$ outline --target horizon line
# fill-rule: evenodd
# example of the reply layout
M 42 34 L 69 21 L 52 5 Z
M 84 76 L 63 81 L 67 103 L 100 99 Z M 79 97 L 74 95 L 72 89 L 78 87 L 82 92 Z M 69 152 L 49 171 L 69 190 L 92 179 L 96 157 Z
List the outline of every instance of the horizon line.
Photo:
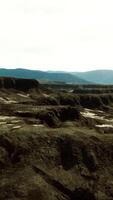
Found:
M 61 73 L 59 72 L 66 73 L 79 73 L 80 72 L 81 73 L 95 71 L 113 71 L 113 69 L 105 69 L 107 68 L 100 69 L 96 69 L 81 71 L 70 71 L 64 70 L 66 71 L 62 70 L 55 70 L 47 69 L 49 70 L 37 69 L 31 68 L 27 67 L 29 68 L 23 67 L 15 67 L 11 68 L 7 67 L 0 67 L 0 69 L 13 70 L 27 70 L 34 71 L 38 71 L 49 72 L 47 73 L 51 72 L 55 72 L 58 73 L 56 72 Z

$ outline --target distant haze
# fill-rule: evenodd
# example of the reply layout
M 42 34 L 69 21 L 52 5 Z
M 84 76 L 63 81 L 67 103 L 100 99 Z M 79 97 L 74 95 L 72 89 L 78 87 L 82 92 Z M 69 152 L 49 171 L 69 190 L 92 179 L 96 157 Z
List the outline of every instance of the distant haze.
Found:
M 113 69 L 113 1 L 111 0 L 49 0 L 5 0 L 0 2 L 0 68 L 24 68 L 40 70 L 75 71 L 86 71 L 100 69 Z

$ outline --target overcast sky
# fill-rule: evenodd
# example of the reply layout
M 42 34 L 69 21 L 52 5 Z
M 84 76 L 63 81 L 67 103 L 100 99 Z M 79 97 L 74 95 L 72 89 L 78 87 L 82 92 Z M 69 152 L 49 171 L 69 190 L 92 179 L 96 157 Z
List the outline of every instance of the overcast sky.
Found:
M 98 69 L 113 69 L 113 0 L 0 0 L 0 66 L 10 68 L 28 68 L 44 70 L 54 70 L 77 71 L 82 71 Z

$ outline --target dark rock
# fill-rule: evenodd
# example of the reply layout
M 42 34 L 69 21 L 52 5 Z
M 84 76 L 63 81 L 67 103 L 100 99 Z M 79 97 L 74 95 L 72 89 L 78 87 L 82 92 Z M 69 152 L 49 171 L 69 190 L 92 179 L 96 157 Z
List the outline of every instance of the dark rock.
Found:
M 27 91 L 31 89 L 37 89 L 39 88 L 39 84 L 37 80 L 31 79 L 27 79 L 11 78 L 1 77 L 0 80 L 0 88 L 5 89 L 13 89 L 23 91 Z

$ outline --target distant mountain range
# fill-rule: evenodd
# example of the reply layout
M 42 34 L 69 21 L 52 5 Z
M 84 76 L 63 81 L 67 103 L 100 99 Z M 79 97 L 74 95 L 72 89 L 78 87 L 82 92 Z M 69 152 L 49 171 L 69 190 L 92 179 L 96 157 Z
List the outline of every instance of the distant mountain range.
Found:
M 77 76 L 70 73 L 62 72 L 64 73 L 56 72 L 46 72 L 35 70 L 21 69 L 22 68 L 18 69 L 0 69 L 0 76 L 3 77 L 12 77 L 21 78 L 36 79 L 46 81 L 59 81 L 65 83 L 63 82 L 67 83 L 72 84 L 70 83 L 75 84 L 89 84 L 89 81 L 84 80 L 81 78 L 77 77 Z
M 57 82 L 73 84 L 109 84 L 113 84 L 113 70 L 99 70 L 84 72 L 67 72 L 47 71 L 47 72 L 36 70 L 31 70 L 19 68 L 17 69 L 7 69 L 1 68 L 0 71 L 0 77 L 9 77 L 24 78 L 33 79 L 37 79 L 43 82 L 49 82 L 49 81 L 53 82 Z
M 75 75 L 80 78 L 88 81 L 91 82 L 99 84 L 113 84 L 113 70 L 93 70 L 95 71 L 81 72 L 74 72 L 70 74 Z

